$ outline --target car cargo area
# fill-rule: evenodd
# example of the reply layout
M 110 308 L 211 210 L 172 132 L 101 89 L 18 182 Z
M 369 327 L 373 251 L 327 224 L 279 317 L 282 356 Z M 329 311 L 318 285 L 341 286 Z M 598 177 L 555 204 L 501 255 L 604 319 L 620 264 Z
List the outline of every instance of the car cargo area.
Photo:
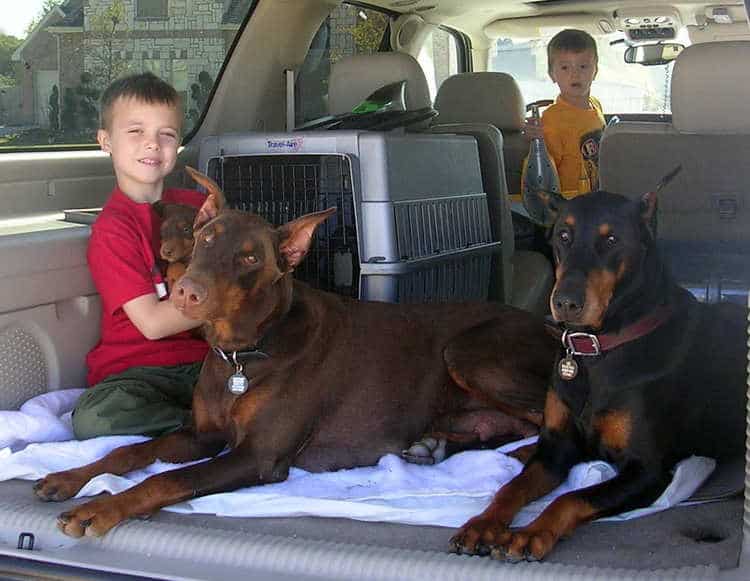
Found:
M 594 523 L 580 528 L 572 538 L 562 541 L 545 562 L 510 564 L 484 558 L 450 555 L 446 548 L 453 529 L 324 518 L 234 518 L 195 514 L 187 515 L 161 511 L 148 520 L 131 520 L 100 539 L 72 539 L 61 534 L 55 526 L 56 515 L 82 500 L 46 504 L 34 497 L 31 480 L 0 481 L 0 553 L 27 566 L 35 561 L 162 578 L 247 578 L 249 574 L 269 575 L 274 578 L 389 579 L 515 578 L 526 571 L 538 578 L 672 578 L 679 579 L 732 578 L 741 555 L 743 539 L 743 498 L 741 494 L 744 466 L 740 463 L 719 469 L 696 495 L 722 500 L 677 508 L 625 522 Z M 97 312 L 85 270 L 81 267 L 87 234 L 86 225 L 54 220 L 44 228 L 15 226 L 0 238 L 0 252 L 6 259 L 6 288 L 15 288 L 30 276 L 39 277 L 53 269 L 66 285 L 41 284 L 36 293 L 15 294 L 15 304 L 2 317 L 4 338 L 23 330 L 27 342 L 10 341 L 3 361 L 17 363 L 3 381 L 6 408 L 14 409 L 29 396 L 68 385 L 83 385 L 81 359 L 96 335 Z M 26 360 L 34 344 L 42 345 L 37 356 L 52 374 L 38 376 L 34 368 L 17 364 Z M 14 393 L 7 388 L 13 383 L 33 387 L 37 391 Z M 33 305 L 51 301 L 51 311 Z M 32 263 L 37 274 L 27 272 Z
M 249 279 L 232 247 L 205 263 L 230 264 L 220 276 L 206 276 L 235 293 L 217 304 L 236 315 L 249 295 L 267 297 L 284 286 L 288 303 L 272 310 L 263 324 L 246 323 L 251 339 L 232 353 L 219 335 L 208 354 L 234 367 L 195 408 L 210 428 L 245 454 L 236 466 L 220 462 L 224 484 L 272 482 L 313 449 L 380 452 L 378 438 L 393 443 L 396 430 L 432 413 L 422 426 L 487 448 L 466 453 L 506 458 L 481 430 L 514 404 L 474 388 L 451 358 L 453 338 L 469 335 L 463 309 L 444 319 L 404 310 L 413 327 L 394 325 L 381 304 L 358 316 L 322 316 L 263 343 L 301 302 L 287 275 L 343 298 L 347 306 L 361 300 L 395 303 L 504 303 L 556 321 L 565 348 L 556 359 L 606 355 L 596 334 L 618 338 L 633 311 L 640 316 L 638 334 L 615 344 L 641 340 L 673 316 L 671 300 L 686 288 L 699 302 L 750 305 L 750 1 L 565 0 L 28 0 L 39 12 L 11 30 L 16 10 L 8 5 L 0 34 L 0 423 L 33 397 L 86 387 L 86 356 L 101 338 L 102 302 L 86 258 L 92 227 L 117 183 L 112 159 L 98 139 L 104 88 L 124 74 L 150 72 L 171 85 L 181 105 L 168 104 L 179 123 L 167 129 L 175 163 L 143 203 L 165 201 L 162 188 L 223 189 L 225 208 L 258 213 L 264 239 L 241 218 L 244 258 L 278 267 L 273 286 L 249 292 L 230 277 Z M 102 537 L 72 538 L 58 529 L 57 516 L 93 497 L 43 503 L 33 489 L 40 465 L 29 462 L 10 478 L 1 472 L 32 446 L 45 455 L 44 443 L 30 443 L 0 424 L 0 579 L 78 579 L 427 581 L 750 580 L 750 401 L 746 401 L 745 456 L 719 465 L 691 497 L 677 506 L 636 518 L 584 523 L 540 560 L 514 562 L 448 552 L 456 528 L 418 520 L 422 493 L 370 497 L 372 481 L 342 484 L 355 490 L 331 517 L 310 516 L 342 499 L 305 488 L 278 516 L 279 494 L 260 485 L 245 516 L 201 512 L 200 495 L 229 487 L 200 487 L 194 475 L 145 497 L 193 498 L 147 517 L 125 520 Z M 682 341 L 705 333 L 674 332 L 682 360 L 662 345 L 639 343 L 641 357 L 621 358 L 597 400 L 584 363 L 549 383 L 588 388 L 574 414 L 560 402 L 557 410 L 568 436 L 548 476 L 573 457 L 577 463 L 597 454 L 648 477 L 605 494 L 617 509 L 642 501 L 668 478 L 660 453 L 706 442 L 732 442 L 742 454 L 739 381 L 711 381 L 722 368 L 740 372 L 739 330 L 714 324 L 710 341 Z M 535 222 L 523 197 L 531 142 L 528 112 L 549 106 L 560 92 L 547 49 L 552 37 L 564 29 L 584 30 L 595 42 L 595 71 L 584 98 L 604 121 L 576 145 L 596 171 L 578 181 L 627 198 L 640 265 L 602 247 L 621 240 L 620 221 L 607 218 L 586 227 L 599 238 L 580 254 L 601 259 L 579 277 L 582 304 L 601 297 L 599 319 L 567 319 L 556 312 L 553 284 L 565 275 L 551 225 Z M 462 507 L 489 500 L 504 480 L 466 470 L 462 488 L 444 489 L 428 471 L 423 497 Z M 658 254 L 655 280 L 668 270 L 678 284 L 625 296 L 629 310 L 605 317 L 618 283 L 651 278 L 634 270 Z M 286 223 L 332 207 L 337 210 L 306 233 L 310 249 L 284 248 Z M 603 509 L 583 494 L 550 517 L 544 536 Z M 284 365 L 248 378 L 237 358 L 260 352 L 265 361 L 289 337 L 309 360 L 284 345 Z M 483 364 L 508 347 L 537 355 L 514 326 L 472 371 L 489 376 Z M 451 424 L 459 387 L 469 394 L 474 423 L 465 431 Z M 376 467 L 394 480 L 407 452 L 399 441 Z M 615 444 L 597 424 L 636 390 L 640 390 L 613 429 Z M 717 411 L 700 417 L 731 428 L 733 437 L 702 439 L 712 428 L 693 419 L 692 410 Z M 69 434 L 49 441 L 70 446 L 67 462 L 89 453 Z M 596 353 L 574 352 L 565 336 L 589 336 Z M 318 427 L 339 413 L 350 421 L 322 436 Z M 234 396 L 246 397 L 242 429 L 236 429 Z M 522 417 L 527 431 L 540 424 L 541 404 Z M 233 323 L 196 314 L 210 332 Z M 641 312 L 655 305 L 670 314 L 655 322 Z M 734 365 L 710 365 L 713 357 L 732 351 Z M 183 225 L 189 247 L 206 235 Z M 263 433 L 271 443 L 258 455 L 257 440 L 243 437 Z M 332 321 L 340 323 L 324 336 L 307 332 Z M 40 462 L 46 474 L 60 470 L 48 454 Z M 645 363 L 630 383 L 631 358 Z M 560 188 L 552 191 L 570 197 L 591 191 Z M 471 357 L 488 346 L 472 336 Z M 424 377 L 435 380 L 419 392 L 410 389 Z M 541 400 L 548 375 L 535 375 Z M 671 392 L 650 390 L 664 376 Z M 430 469 L 430 455 L 407 466 Z M 161 220 L 146 206 L 155 235 Z M 247 390 L 263 384 L 259 404 Z M 716 405 L 688 405 L 702 395 Z M 495 405 L 496 416 L 483 416 L 484 404 Z M 70 407 L 53 419 L 70 423 Z M 93 530 L 87 515 L 75 530 Z M 210 179 L 195 183 L 192 167 Z M 285 369 L 303 373 L 278 380 Z M 416 356 L 423 342 L 433 351 Z M 214 506 L 233 506 L 224 496 Z
M 237 579 L 266 574 L 274 578 L 331 579 L 493 579 L 514 578 L 527 572 L 544 579 L 617 578 L 701 579 L 718 578 L 719 570 L 729 573 L 737 566 L 742 542 L 742 498 L 738 496 L 721 502 L 683 507 L 622 523 L 595 523 L 581 528 L 573 537 L 562 542 L 544 563 L 503 563 L 485 558 L 449 555 L 445 550 L 452 529 L 313 518 L 255 519 L 176 514 L 162 511 L 147 521 L 131 521 L 116 528 L 103 539 L 68 539 L 55 529 L 55 516 L 75 502 L 41 503 L 33 497 L 30 481 L 0 482 L 0 535 L 3 555 L 43 559 L 67 565 L 98 568 L 147 576 L 192 579 L 218 578 Z M 22 533 L 34 534 L 34 551 L 26 551 L 15 548 Z

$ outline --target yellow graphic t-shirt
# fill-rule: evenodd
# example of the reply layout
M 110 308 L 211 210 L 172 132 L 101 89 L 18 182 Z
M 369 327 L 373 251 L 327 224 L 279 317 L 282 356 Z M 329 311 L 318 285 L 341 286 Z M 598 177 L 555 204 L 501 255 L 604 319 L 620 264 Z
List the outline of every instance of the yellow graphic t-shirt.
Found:
M 562 193 L 567 199 L 599 189 L 599 173 L 598 168 L 599 146 L 605 123 L 601 105 L 597 99 L 590 97 L 590 109 L 582 109 L 569 104 L 558 96 L 554 104 L 548 107 L 542 115 L 542 122 L 546 147 L 557 169 Z

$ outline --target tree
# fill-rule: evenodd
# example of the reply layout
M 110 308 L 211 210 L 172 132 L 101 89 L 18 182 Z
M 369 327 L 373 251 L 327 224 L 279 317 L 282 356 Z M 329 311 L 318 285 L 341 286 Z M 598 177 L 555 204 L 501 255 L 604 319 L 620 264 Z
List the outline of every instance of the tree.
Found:
M 356 53 L 361 54 L 371 54 L 378 51 L 383 38 L 384 32 L 389 22 L 388 15 L 375 11 L 371 10 L 366 12 L 366 18 L 362 17 L 363 11 L 359 13 L 356 24 L 351 28 L 351 32 L 356 48 Z
M 61 125 L 63 130 L 68 133 L 77 133 L 82 131 L 90 133 L 98 128 L 98 103 L 101 92 L 94 86 L 92 74 L 84 72 L 80 78 L 80 84 L 74 88 L 69 87 L 64 90 L 61 117 Z
M 42 7 L 39 13 L 34 17 L 25 30 L 25 36 L 28 36 L 39 23 L 51 10 L 57 6 L 61 5 L 65 0 L 44 0 Z
M 95 131 L 98 126 L 98 104 L 100 92 L 94 85 L 92 75 L 89 73 L 83 72 L 80 79 L 81 83 L 76 89 L 76 94 L 78 98 L 78 104 L 79 120 L 81 129 L 85 131 Z
M 7 87 L 17 84 L 16 72 L 11 59 L 14 52 L 22 42 L 22 40 L 10 35 L 0 34 L 0 87 Z
M 189 109 L 188 116 L 193 123 L 193 125 L 197 124 L 204 109 L 210 95 L 214 82 L 211 76 L 207 71 L 203 70 L 198 74 L 198 83 L 193 83 L 190 88 L 191 98 L 195 103 L 195 107 Z
M 78 101 L 75 89 L 71 87 L 64 88 L 61 118 L 61 125 L 63 130 L 72 133 L 77 132 L 79 123 L 78 120 Z
M 127 34 L 127 26 L 125 16 L 125 6 L 123 0 L 115 0 L 108 8 L 90 17 L 90 31 L 88 35 L 86 50 L 90 64 L 87 68 L 96 80 L 95 84 L 101 88 L 107 87 L 115 80 L 127 72 L 129 67 L 127 60 L 122 57 L 122 53 L 120 49 Z
M 59 92 L 58 85 L 54 85 L 50 94 L 49 101 L 49 106 L 48 110 L 49 114 L 50 129 L 56 133 L 60 128 Z

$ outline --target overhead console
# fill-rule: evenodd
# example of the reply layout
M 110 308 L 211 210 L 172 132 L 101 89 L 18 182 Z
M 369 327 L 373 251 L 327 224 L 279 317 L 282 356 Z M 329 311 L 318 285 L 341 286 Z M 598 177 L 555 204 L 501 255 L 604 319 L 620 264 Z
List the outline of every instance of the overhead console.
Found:
M 700 13 L 696 15 L 696 24 L 686 26 L 691 44 L 696 44 L 706 42 L 739 40 L 750 40 L 750 30 L 745 12 L 744 6 L 740 5 L 708 6 Z
M 616 10 L 614 14 L 617 29 L 624 32 L 628 41 L 632 43 L 639 43 L 658 40 L 670 40 L 675 38 L 678 30 L 682 25 L 679 13 L 676 9 L 670 6 L 643 6 L 641 7 L 629 7 Z

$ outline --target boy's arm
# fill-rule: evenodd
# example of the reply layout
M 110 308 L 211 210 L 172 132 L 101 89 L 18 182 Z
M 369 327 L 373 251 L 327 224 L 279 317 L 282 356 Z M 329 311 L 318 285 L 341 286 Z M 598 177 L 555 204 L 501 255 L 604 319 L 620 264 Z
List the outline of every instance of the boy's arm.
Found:
M 173 305 L 169 300 L 159 301 L 156 294 L 152 293 L 140 296 L 125 303 L 123 309 L 127 316 L 139 331 L 149 340 L 156 340 L 201 326 L 201 321 L 187 318 L 179 311 Z
M 102 300 L 103 309 L 111 315 L 121 308 L 140 333 L 148 339 L 158 339 L 197 327 L 202 323 L 185 317 L 168 301 L 159 301 L 155 292 L 153 276 L 143 258 L 144 253 L 152 251 L 143 247 L 144 242 L 128 221 L 110 218 L 94 227 L 89 243 L 88 254 L 88 261 L 91 274 Z

